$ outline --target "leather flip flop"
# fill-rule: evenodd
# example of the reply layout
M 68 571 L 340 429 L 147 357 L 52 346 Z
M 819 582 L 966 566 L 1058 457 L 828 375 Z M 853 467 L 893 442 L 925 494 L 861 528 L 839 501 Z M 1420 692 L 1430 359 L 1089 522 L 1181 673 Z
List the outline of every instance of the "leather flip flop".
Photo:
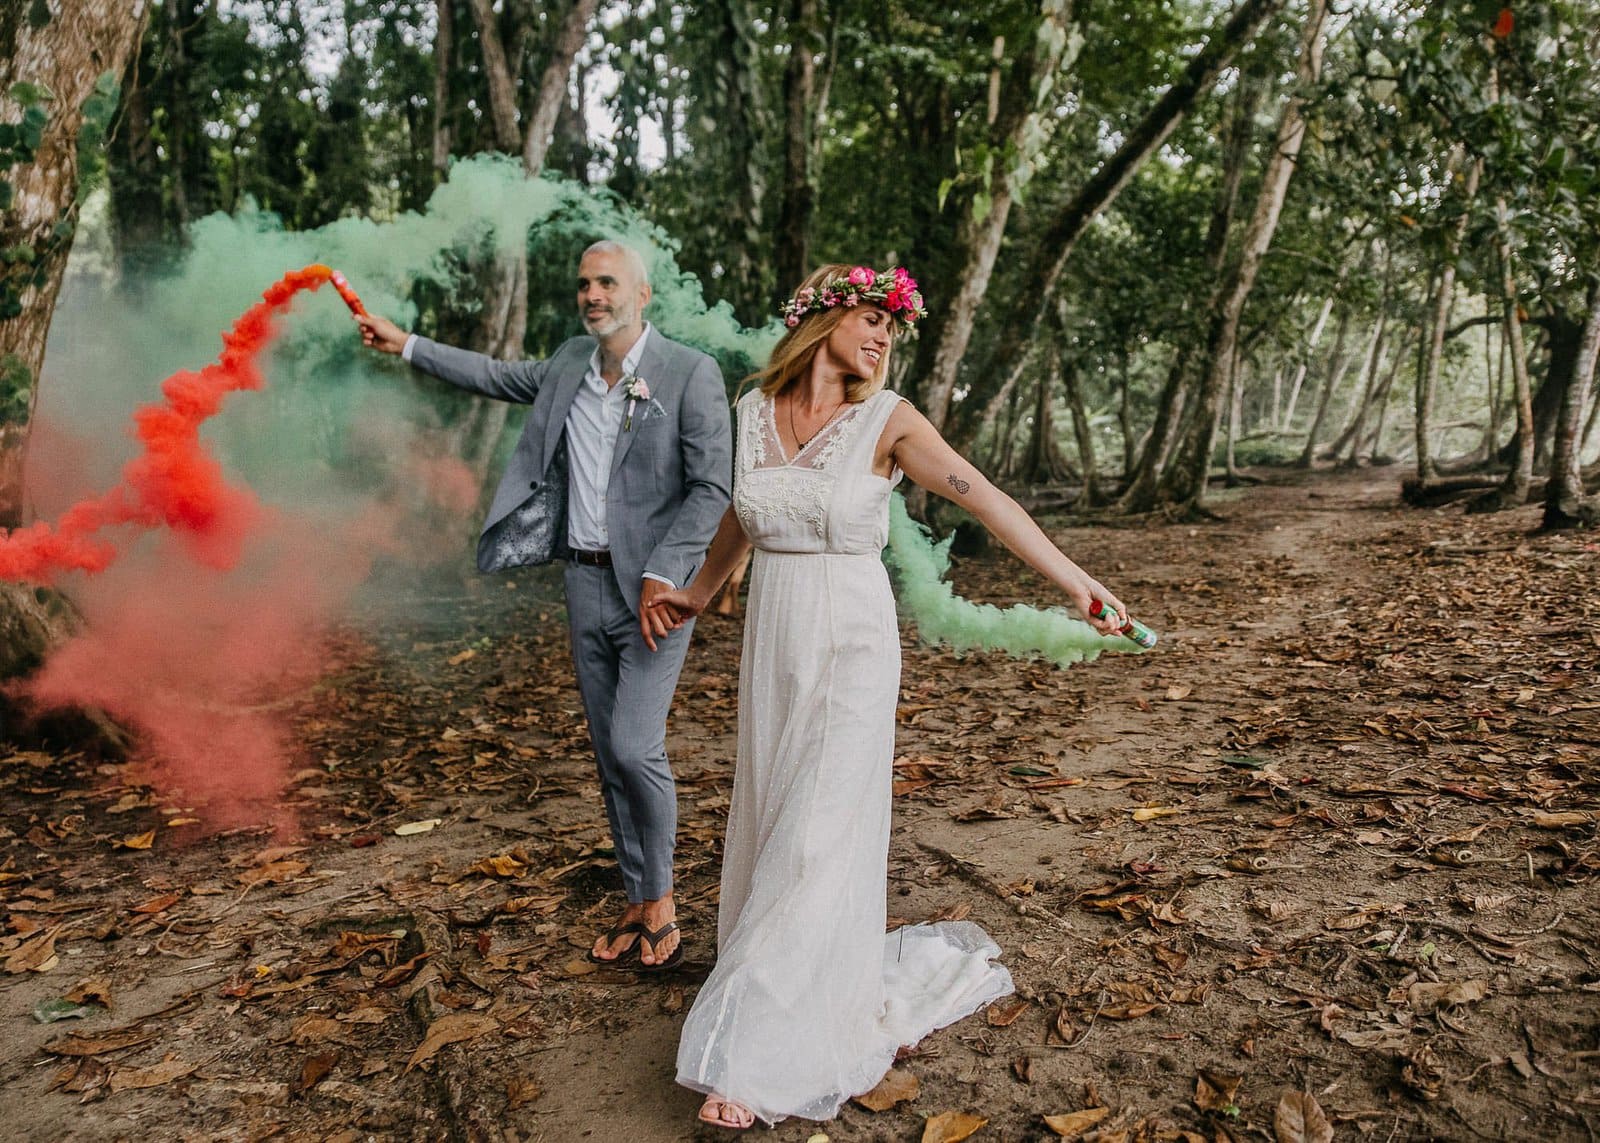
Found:
M 634 948 L 640 952 L 641 958 L 634 971 L 649 973 L 666 971 L 677 967 L 684 960 L 684 946 L 682 940 L 665 961 L 654 964 L 645 964 L 642 960 L 642 945 L 647 941 L 654 949 L 667 934 L 680 930 L 675 921 L 669 921 L 657 930 L 651 931 L 640 926 L 643 930 L 640 940 L 635 942 Z
M 640 953 L 641 940 L 636 938 L 634 942 L 615 956 L 609 958 L 597 956 L 591 948 L 586 954 L 587 960 L 595 964 L 605 966 L 618 966 L 632 959 L 637 959 Z M 607 946 L 614 944 L 618 938 L 630 934 L 649 934 L 645 925 L 639 922 L 630 922 L 625 924 L 619 923 L 607 932 L 605 939 Z

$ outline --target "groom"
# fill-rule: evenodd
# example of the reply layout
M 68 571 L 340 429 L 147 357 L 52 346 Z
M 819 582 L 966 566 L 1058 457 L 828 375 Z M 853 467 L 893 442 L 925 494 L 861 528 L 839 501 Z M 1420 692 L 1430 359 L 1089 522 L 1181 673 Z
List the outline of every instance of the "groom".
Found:
M 652 601 L 656 595 L 691 582 L 730 499 L 732 442 L 723 377 L 713 358 L 668 339 L 641 318 L 652 291 L 639 253 L 615 241 L 598 241 L 584 251 L 577 274 L 577 305 L 588 336 L 570 338 L 545 361 L 505 362 L 406 333 L 381 317 L 358 317 L 364 344 L 401 357 L 431 375 L 478 394 L 531 406 L 518 444 L 493 498 L 477 547 L 477 564 L 484 572 L 563 559 L 572 652 L 595 753 L 612 837 L 629 904 L 614 926 L 596 940 L 589 957 L 602 964 L 638 959 L 647 971 L 674 967 L 683 957 L 671 892 L 677 812 L 674 784 L 665 749 L 665 720 L 685 655 L 692 623 L 673 631 L 678 615 Z

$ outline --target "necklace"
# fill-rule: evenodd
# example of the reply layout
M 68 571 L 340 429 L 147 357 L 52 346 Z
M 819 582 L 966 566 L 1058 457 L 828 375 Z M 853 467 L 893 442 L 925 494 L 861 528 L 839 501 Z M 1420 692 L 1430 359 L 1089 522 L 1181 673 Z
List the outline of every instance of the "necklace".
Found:
M 813 433 L 802 442 L 796 426 L 794 411 L 795 402 L 792 393 L 788 405 L 788 417 L 792 435 L 797 443 L 796 455 L 803 451 L 831 422 L 834 416 L 846 401 L 842 399 L 835 403 Z

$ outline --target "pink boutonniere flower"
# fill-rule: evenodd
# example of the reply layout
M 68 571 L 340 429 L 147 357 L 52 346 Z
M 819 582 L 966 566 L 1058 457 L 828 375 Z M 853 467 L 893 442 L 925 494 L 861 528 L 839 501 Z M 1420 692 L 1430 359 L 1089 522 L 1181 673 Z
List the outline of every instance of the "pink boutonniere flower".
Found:
M 623 431 L 630 431 L 635 408 L 639 401 L 648 401 L 650 397 L 650 390 L 648 384 L 643 378 L 636 375 L 630 375 L 621 379 L 624 386 L 623 391 L 628 400 L 623 427 Z

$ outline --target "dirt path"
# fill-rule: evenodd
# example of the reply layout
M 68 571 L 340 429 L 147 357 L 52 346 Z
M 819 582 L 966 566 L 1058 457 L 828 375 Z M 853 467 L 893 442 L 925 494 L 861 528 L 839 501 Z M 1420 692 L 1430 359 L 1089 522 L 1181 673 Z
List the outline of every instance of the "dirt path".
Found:
M 1398 509 L 1389 473 L 1278 483 L 1219 499 L 1220 524 L 1058 529 L 1065 549 L 1118 590 L 1165 639 L 1158 653 L 1061 670 L 989 656 L 960 658 L 906 642 L 889 912 L 908 921 L 969 915 L 994 934 L 1019 985 L 1018 999 L 928 1038 L 900 1065 L 921 1084 L 917 1098 L 880 1113 L 852 1105 L 832 1124 L 784 1123 L 767 1140 L 914 1140 L 943 1111 L 986 1118 L 975 1140 L 1056 1139 L 1043 1118 L 1104 1108 L 1091 1140 L 1268 1139 L 1285 1093 L 1309 1092 L 1341 1138 L 1550 1140 L 1591 1137 L 1600 1118 L 1595 802 L 1600 700 L 1594 537 L 1531 537 L 1532 511 L 1490 518 Z M 691 962 L 667 980 L 592 970 L 580 953 L 619 900 L 558 619 L 538 576 L 390 622 L 377 644 L 344 638 L 331 686 L 306 700 L 297 720 L 305 762 L 288 803 L 297 827 L 205 836 L 125 768 L 36 755 L 0 761 L 6 841 L 0 891 L 9 919 L 0 984 L 5 1138 L 676 1140 L 719 1137 L 692 1124 L 696 1097 L 672 1085 L 676 1031 L 713 954 L 718 843 L 727 808 L 739 632 L 729 621 L 705 621 L 685 672 L 670 743 L 681 784 L 680 888 Z M 957 566 L 960 589 L 993 602 L 1043 599 L 1040 582 L 1001 553 Z M 71 994 L 89 1008 L 80 1018 L 41 1024 L 35 1006 Z M 431 831 L 397 837 L 395 826 L 436 818 Z

